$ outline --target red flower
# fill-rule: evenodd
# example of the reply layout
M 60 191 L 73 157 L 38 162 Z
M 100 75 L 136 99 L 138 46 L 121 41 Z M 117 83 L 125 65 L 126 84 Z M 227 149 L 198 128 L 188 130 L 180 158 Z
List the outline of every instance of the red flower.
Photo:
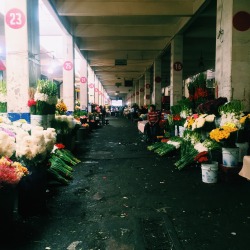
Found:
M 36 105 L 36 101 L 34 99 L 30 99 L 28 102 L 28 106 L 31 107 Z
M 173 118 L 174 121 L 180 121 L 181 119 L 180 115 L 178 114 L 179 115 L 174 115 Z
M 194 159 L 194 161 L 201 162 L 199 163 L 203 162 L 208 161 L 208 152 L 206 151 L 202 151 L 204 152 L 200 152 Z
M 59 149 L 61 149 L 65 148 L 65 145 L 61 143 L 59 143 L 57 144 L 54 145 Z

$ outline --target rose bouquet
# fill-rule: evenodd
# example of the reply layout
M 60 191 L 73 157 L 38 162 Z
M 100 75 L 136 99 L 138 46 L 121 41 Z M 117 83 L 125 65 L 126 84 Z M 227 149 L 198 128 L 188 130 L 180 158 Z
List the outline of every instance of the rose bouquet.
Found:
M 14 185 L 18 183 L 21 179 L 24 176 L 28 174 L 28 169 L 18 162 L 14 162 L 8 158 L 6 157 L 2 157 L 0 160 L 0 186 L 4 184 L 9 184 Z

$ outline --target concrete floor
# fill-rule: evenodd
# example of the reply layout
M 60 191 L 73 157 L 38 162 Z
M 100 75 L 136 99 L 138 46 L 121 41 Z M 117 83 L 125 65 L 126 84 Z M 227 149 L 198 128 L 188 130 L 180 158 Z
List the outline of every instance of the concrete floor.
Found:
M 79 144 L 75 153 L 83 162 L 75 167 L 74 179 L 69 186 L 63 187 L 59 185 L 51 184 L 48 189 L 47 210 L 42 214 L 25 218 L 18 218 L 11 231 L 0 241 L 0 249 L 17 249 L 32 250 L 51 249 L 88 250 L 92 249 L 109 250 L 148 250 L 152 249 L 161 250 L 175 249 L 200 250 L 229 250 L 250 249 L 248 241 L 250 233 L 250 182 L 240 178 L 227 180 L 221 172 L 218 184 L 204 184 L 201 180 L 201 169 L 193 167 L 178 172 L 174 167 L 175 156 L 169 157 L 160 157 L 146 150 L 147 144 L 142 142 L 137 130 L 136 124 L 124 118 L 111 117 L 109 125 L 94 131 L 86 140 Z

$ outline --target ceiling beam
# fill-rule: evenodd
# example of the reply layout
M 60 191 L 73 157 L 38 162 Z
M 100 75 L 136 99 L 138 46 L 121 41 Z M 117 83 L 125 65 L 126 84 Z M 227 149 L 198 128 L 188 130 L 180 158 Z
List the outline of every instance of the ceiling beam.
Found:
M 148 26 L 140 25 L 105 25 L 101 24 L 91 25 L 79 24 L 75 29 L 75 36 L 80 37 L 128 37 L 132 36 L 141 37 L 141 36 L 146 37 L 171 37 L 174 35 L 175 29 L 175 25 L 146 25 Z
M 88 62 L 92 60 L 99 60 L 114 59 L 118 59 L 137 60 L 145 60 L 155 58 L 161 50 L 159 48 L 158 52 L 157 50 L 153 51 L 152 50 L 144 51 L 128 51 L 130 50 L 124 51 L 88 51 L 84 52 L 84 56 L 88 61 Z
M 146 1 L 104 1 L 73 1 L 57 0 L 56 4 L 59 15 L 66 16 L 119 16 L 150 15 L 162 15 L 185 16 L 190 16 L 194 14 L 194 10 L 193 1 L 180 0 L 170 1 L 167 0 L 163 1 L 148 0 Z
M 106 40 L 102 40 L 98 39 L 100 40 L 89 40 L 80 42 L 80 50 L 87 50 L 91 51 L 98 50 L 108 51 L 127 50 L 137 50 L 141 51 L 146 50 L 162 50 L 162 48 L 164 48 L 168 41 L 168 39 L 161 39 L 150 41 L 152 40 L 146 41 L 148 40 L 111 40 L 113 41 Z

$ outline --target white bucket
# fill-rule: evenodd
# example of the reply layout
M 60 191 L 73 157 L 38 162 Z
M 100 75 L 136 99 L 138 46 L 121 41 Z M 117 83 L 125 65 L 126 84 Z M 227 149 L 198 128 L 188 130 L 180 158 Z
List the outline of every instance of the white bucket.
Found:
M 236 167 L 238 166 L 239 158 L 239 148 L 222 148 L 222 152 L 223 166 L 228 167 Z
M 31 115 L 30 117 L 31 125 L 36 126 L 40 126 L 44 128 L 47 128 L 47 115 Z
M 183 132 L 184 134 L 185 128 L 183 126 L 179 126 L 179 136 L 182 137 L 183 137 Z
M 218 162 L 212 162 L 211 164 L 207 163 L 201 164 L 202 174 L 202 181 L 205 183 L 217 183 L 218 175 Z
M 248 142 L 243 142 L 245 143 L 236 143 L 236 145 L 239 149 L 239 162 L 242 163 L 243 161 L 244 156 L 247 155 L 249 146 Z

